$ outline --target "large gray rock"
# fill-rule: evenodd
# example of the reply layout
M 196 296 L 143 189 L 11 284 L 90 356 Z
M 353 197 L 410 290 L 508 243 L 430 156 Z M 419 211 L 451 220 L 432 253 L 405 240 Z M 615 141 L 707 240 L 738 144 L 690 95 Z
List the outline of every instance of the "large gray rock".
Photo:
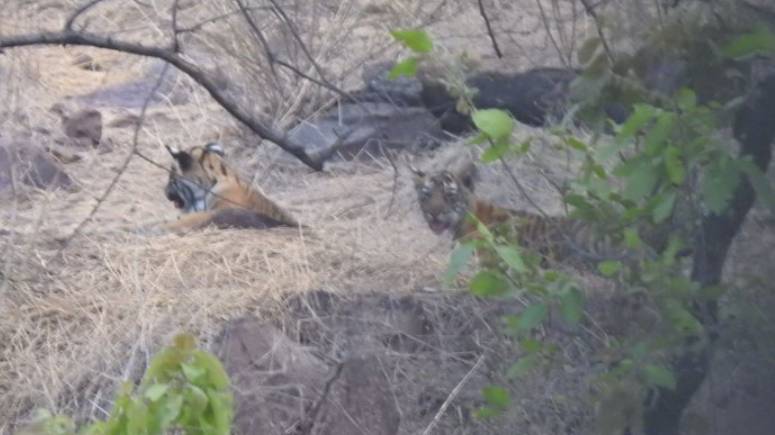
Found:
M 416 107 L 401 107 L 387 102 L 366 102 L 358 104 L 345 103 L 317 118 L 303 122 L 290 131 L 291 141 L 305 145 L 310 153 L 324 152 L 336 146 L 339 156 L 347 160 L 381 155 L 381 149 L 410 149 L 415 150 L 435 147 L 443 137 L 438 121 L 427 109 Z

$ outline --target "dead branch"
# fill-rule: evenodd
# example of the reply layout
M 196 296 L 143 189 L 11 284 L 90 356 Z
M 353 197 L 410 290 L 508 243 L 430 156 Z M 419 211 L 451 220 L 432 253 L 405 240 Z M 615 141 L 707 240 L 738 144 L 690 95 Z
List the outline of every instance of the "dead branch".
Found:
M 602 23 L 596 10 L 596 5 L 591 5 L 588 0 L 580 0 L 586 11 L 594 20 L 596 29 L 602 45 L 611 64 L 615 64 L 615 58 L 611 49 L 608 43 L 602 28 Z
M 484 360 L 486 354 L 482 354 L 474 365 L 469 371 L 453 389 L 436 414 L 431 422 L 422 433 L 422 435 L 427 435 L 431 434 L 433 430 L 440 420 L 452 401 L 456 398 L 463 386 L 476 371 Z
M 305 73 L 295 66 L 281 59 L 277 58 L 271 49 L 266 39 L 241 0 L 234 0 L 238 5 L 243 16 L 263 48 L 273 74 L 276 74 L 274 67 L 275 63 L 289 70 L 300 77 L 332 91 L 344 98 L 357 103 L 357 100 L 350 94 L 334 85 L 326 79 L 321 67 L 319 66 L 301 38 L 289 18 L 276 2 L 270 0 L 273 5 L 272 10 L 284 22 L 299 45 L 301 49 L 321 79 L 317 79 Z
M 88 32 L 61 31 L 63 32 L 49 32 L 15 35 L 0 38 L 0 49 L 42 45 L 70 45 L 89 46 L 160 59 L 174 66 L 208 91 L 211 97 L 225 110 L 259 136 L 274 143 L 284 150 L 293 155 L 312 169 L 319 171 L 323 169 L 323 163 L 330 155 L 328 151 L 311 155 L 299 144 L 293 143 L 288 139 L 286 134 L 262 123 L 256 119 L 232 99 L 219 89 L 215 82 L 201 69 L 181 56 L 170 48 L 164 48 L 144 45 L 139 43 L 118 40 Z
M 64 27 L 64 31 L 72 31 L 73 24 L 79 17 L 95 6 L 105 0 L 91 0 L 76 9 L 69 17 L 66 21 Z
M 174 0 L 172 7 L 171 15 L 172 39 L 172 48 L 175 53 L 180 52 L 180 46 L 178 36 L 179 34 L 177 18 L 178 10 L 178 6 L 179 0 Z
M 485 23 L 488 34 L 493 46 L 493 48 L 498 58 L 502 58 L 503 57 L 502 53 L 500 49 L 489 19 L 486 12 L 483 2 L 483 0 L 478 0 L 478 4 L 480 13 Z

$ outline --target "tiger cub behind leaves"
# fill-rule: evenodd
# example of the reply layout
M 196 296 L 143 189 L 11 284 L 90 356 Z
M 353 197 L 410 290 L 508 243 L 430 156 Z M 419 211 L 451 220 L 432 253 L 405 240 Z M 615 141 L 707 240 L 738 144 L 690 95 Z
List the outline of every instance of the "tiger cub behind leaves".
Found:
M 471 162 L 457 170 L 445 170 L 430 174 L 411 168 L 421 210 L 428 225 L 434 233 L 441 234 L 450 230 L 455 240 L 465 241 L 480 238 L 476 222 L 466 217 L 470 213 L 497 235 L 504 235 L 511 240 L 515 239 L 522 246 L 541 255 L 544 260 L 570 263 L 575 266 L 594 267 L 601 261 L 625 258 L 630 253 L 608 237 L 599 233 L 589 223 L 573 218 L 557 216 L 544 216 L 524 211 L 512 210 L 500 207 L 479 198 L 473 193 L 475 166 Z

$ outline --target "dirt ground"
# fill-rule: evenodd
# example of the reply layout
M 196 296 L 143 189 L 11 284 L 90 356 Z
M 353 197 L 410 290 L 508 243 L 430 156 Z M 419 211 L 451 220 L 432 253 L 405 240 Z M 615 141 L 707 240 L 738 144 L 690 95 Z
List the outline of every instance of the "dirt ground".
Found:
M 160 62 L 92 48 L 68 46 L 7 50 L 0 58 L 0 138 L 54 146 L 62 137 L 59 117 L 49 109 L 61 101 L 71 108 L 97 108 L 103 115 L 103 141 L 110 144 L 110 152 L 71 147 L 82 159 L 64 166 L 78 188 L 70 193 L 23 189 L 0 204 L 0 380 L 0 434 L 11 433 L 39 407 L 85 419 L 106 417 L 114 391 L 123 380 L 139 378 L 151 355 L 182 330 L 196 334 L 205 348 L 218 351 L 224 327 L 245 316 L 276 326 L 289 337 L 313 348 L 316 358 L 329 362 L 346 349 L 370 348 L 377 355 L 400 413 L 400 433 L 422 433 L 459 381 L 476 366 L 479 355 L 514 355 L 497 330 L 498 307 L 472 298 L 442 283 L 452 242 L 429 231 L 420 215 L 406 167 L 396 176 L 388 160 L 331 163 L 320 173 L 290 160 L 274 146 L 247 134 L 193 82 L 174 70 L 165 81 L 163 98 L 150 104 L 138 137 L 138 150 L 161 168 L 132 154 L 134 127 L 141 105 L 136 94 L 150 89 L 161 69 Z M 571 53 L 590 26 L 584 19 L 546 34 L 541 14 L 572 16 L 570 8 L 552 12 L 549 1 L 493 1 L 506 58 L 497 62 L 475 6 L 466 2 L 345 1 L 312 3 L 321 10 L 319 22 L 303 17 L 320 35 L 312 39 L 323 64 L 346 87 L 358 87 L 362 64 L 395 58 L 397 48 L 389 44 L 388 29 L 427 22 L 440 44 L 453 51 L 465 49 L 485 66 L 509 70 L 562 64 L 557 53 Z M 308 228 L 251 231 L 209 229 L 185 235 L 145 235 L 137 229 L 176 219 L 178 214 L 163 195 L 170 159 L 163 145 L 184 147 L 221 139 L 234 166 L 259 188 L 297 216 Z M 516 409 L 498 422 L 478 422 L 470 416 L 482 403 L 479 389 L 497 380 L 503 364 L 489 362 L 471 378 L 434 433 L 580 433 L 589 414 L 583 380 L 597 370 L 587 356 L 593 337 L 568 342 L 566 349 L 580 364 L 559 368 L 548 383 L 543 377 L 513 386 Z M 761 422 L 761 434 L 772 433 L 772 387 L 761 382 L 774 366 L 766 338 L 747 339 L 753 329 L 770 330 L 764 306 L 732 305 L 743 314 L 757 308 L 762 324 L 741 313 L 733 323 L 741 332 L 723 345 L 713 375 L 691 411 L 700 428 L 711 419 L 706 433 L 724 434 L 741 422 Z M 775 259 L 772 215 L 758 209 L 748 223 L 728 267 L 739 288 L 756 288 L 741 300 L 771 300 L 772 284 L 758 278 Z M 248 97 L 254 110 L 285 128 L 332 100 L 304 82 L 284 76 L 280 87 L 296 92 L 292 99 L 266 85 L 259 70 Z M 141 38 L 148 43 L 162 41 L 170 2 L 150 2 L 151 6 L 114 7 L 106 2 L 94 11 L 90 27 L 123 29 L 115 36 Z M 537 142 L 531 157 L 514 163 L 522 182 L 533 198 L 549 213 L 561 213 L 558 196 L 542 174 L 562 178 L 565 159 L 548 141 Z M 0 11 L 0 35 L 59 26 L 74 4 L 66 1 L 29 1 Z M 389 316 L 387 306 L 422 317 L 434 327 L 421 346 L 369 341 L 407 323 L 363 327 L 363 318 Z M 484 168 L 480 193 L 517 209 L 530 207 L 498 168 Z M 229 58 L 209 57 L 209 45 L 191 36 L 194 57 L 230 82 L 251 70 L 230 67 Z M 415 158 L 416 166 L 438 167 L 472 148 L 460 142 Z M 211 7 L 183 1 L 188 9 L 181 19 L 190 25 L 215 13 Z M 334 307 L 306 310 L 301 307 L 321 290 L 337 298 Z M 539 135 L 539 131 L 521 127 L 517 135 Z M 289 35 L 270 32 L 281 46 Z M 227 39 L 236 53 L 245 47 Z M 208 38 L 217 30 L 204 27 Z

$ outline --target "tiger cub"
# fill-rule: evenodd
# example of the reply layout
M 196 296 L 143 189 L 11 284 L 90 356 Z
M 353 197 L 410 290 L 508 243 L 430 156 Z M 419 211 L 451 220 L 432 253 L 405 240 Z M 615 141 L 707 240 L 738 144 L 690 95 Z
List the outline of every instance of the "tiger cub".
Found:
M 608 259 L 624 259 L 628 252 L 608 237 L 595 231 L 592 225 L 577 219 L 558 216 L 544 216 L 528 212 L 503 208 L 476 197 L 474 193 L 473 162 L 457 171 L 445 170 L 430 175 L 411 167 L 421 210 L 428 225 L 434 233 L 441 234 L 447 231 L 451 232 L 454 239 L 463 241 L 480 238 L 476 222 L 466 217 L 469 213 L 498 235 L 504 235 L 511 240 L 515 239 L 522 246 L 541 255 L 547 261 L 568 262 L 578 266 L 591 266 Z
M 165 189 L 165 194 L 168 200 L 184 213 L 180 219 L 166 226 L 167 230 L 178 232 L 198 229 L 210 225 L 220 228 L 267 228 L 279 226 L 299 226 L 293 217 L 264 195 L 252 188 L 241 179 L 225 160 L 225 152 L 219 144 L 211 143 L 204 146 L 195 146 L 183 151 L 166 147 L 174 160 Z

